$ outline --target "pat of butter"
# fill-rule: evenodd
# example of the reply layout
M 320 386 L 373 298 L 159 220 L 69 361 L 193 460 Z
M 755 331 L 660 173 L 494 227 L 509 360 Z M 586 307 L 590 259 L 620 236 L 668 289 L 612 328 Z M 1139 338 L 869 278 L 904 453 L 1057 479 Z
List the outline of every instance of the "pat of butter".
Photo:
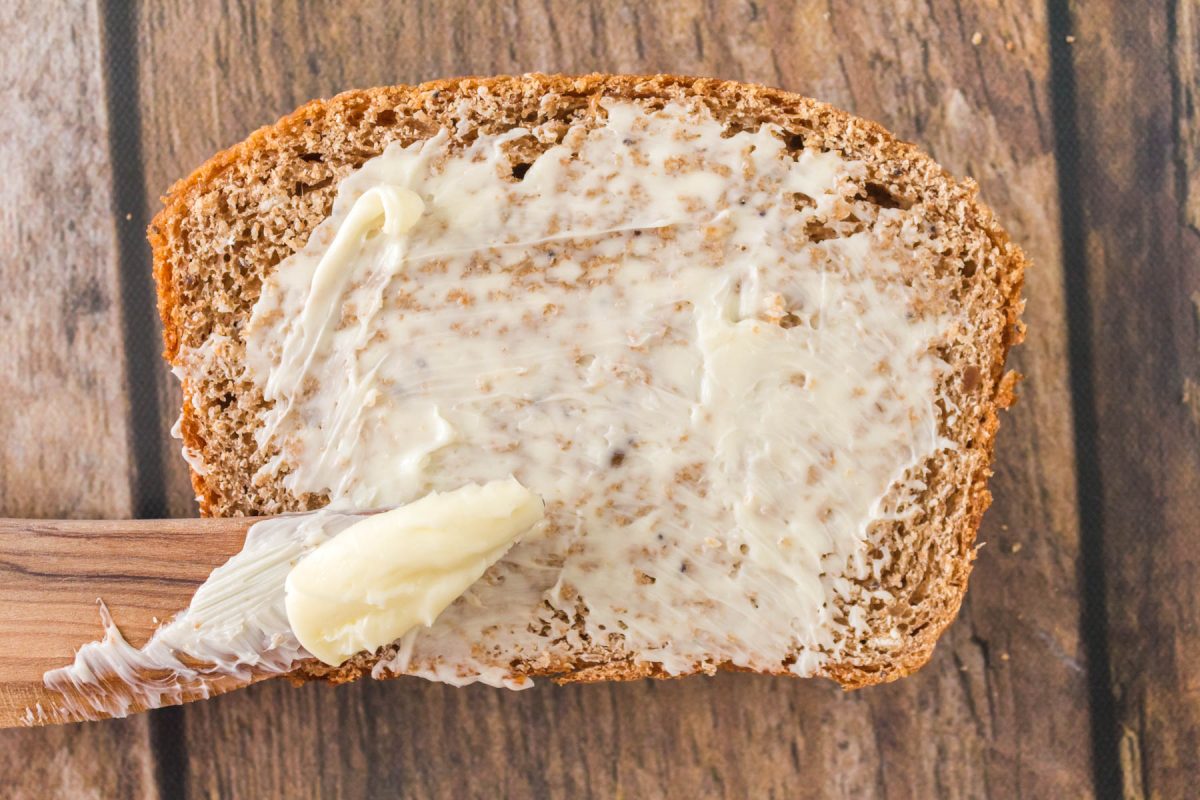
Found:
M 425 212 L 424 202 L 416 192 L 396 186 L 385 185 L 372 188 L 360 195 L 313 273 L 309 295 L 299 318 L 298 336 L 288 341 L 281 357 L 294 371 L 311 362 L 328 338 L 331 324 L 341 307 L 341 298 L 352 273 L 356 256 L 365 238 L 379 229 L 386 236 L 399 237 L 409 232 Z M 267 399 L 279 398 L 298 388 L 298 384 L 283 380 L 282 373 L 272 378 L 265 390 Z
M 527 531 L 544 517 L 543 501 L 513 478 L 481 484 L 472 484 L 444 493 L 433 493 L 400 508 L 365 518 L 324 543 L 303 559 L 287 575 L 285 604 L 288 620 L 300 644 L 321 661 L 336 666 L 360 651 L 373 651 L 400 638 L 419 623 L 429 627 L 440 613 L 461 595 Z

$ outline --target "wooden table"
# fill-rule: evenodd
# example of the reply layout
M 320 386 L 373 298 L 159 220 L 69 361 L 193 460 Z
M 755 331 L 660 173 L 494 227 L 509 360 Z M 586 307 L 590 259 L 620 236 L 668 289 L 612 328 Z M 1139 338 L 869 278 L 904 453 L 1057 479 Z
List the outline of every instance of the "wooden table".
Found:
M 1200 763 L 1200 197 L 1200 7 L 1195 0 L 812 2 L 459 2 L 437 3 L 63 2 L 9 1 L 0 10 L 0 325 L 0 513 L 10 516 L 183 516 L 195 513 L 177 443 L 166 436 L 179 404 L 178 391 L 161 360 L 144 228 L 166 186 L 213 153 L 310 98 L 347 88 L 463 74 L 593 70 L 708 74 L 777 85 L 833 102 L 919 142 L 955 174 L 975 177 L 986 199 L 1036 262 L 1027 283 L 1029 339 L 1014 360 L 1026 377 L 1020 404 L 1004 418 L 985 541 L 965 607 L 927 668 L 901 683 L 847 694 L 829 684 L 744 676 L 503 692 L 481 687 L 456 690 L 415 680 L 296 688 L 276 682 L 205 703 L 107 723 L 0 733 L 0 783 L 4 796 L 235 797 L 797 797 L 1177 797 L 1193 792 Z

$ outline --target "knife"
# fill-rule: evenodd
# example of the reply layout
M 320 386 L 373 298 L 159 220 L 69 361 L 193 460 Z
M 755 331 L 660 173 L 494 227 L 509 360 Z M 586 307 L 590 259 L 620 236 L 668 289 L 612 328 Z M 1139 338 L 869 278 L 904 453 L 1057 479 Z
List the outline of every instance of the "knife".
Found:
M 44 672 L 71 664 L 79 647 L 103 637 L 99 601 L 103 601 L 128 643 L 141 648 L 160 624 L 187 607 L 192 596 L 211 571 L 240 551 L 249 527 L 263 518 L 128 520 L 121 521 L 0 519 L 0 728 L 40 723 L 27 712 L 31 708 L 56 709 L 63 698 L 43 685 Z

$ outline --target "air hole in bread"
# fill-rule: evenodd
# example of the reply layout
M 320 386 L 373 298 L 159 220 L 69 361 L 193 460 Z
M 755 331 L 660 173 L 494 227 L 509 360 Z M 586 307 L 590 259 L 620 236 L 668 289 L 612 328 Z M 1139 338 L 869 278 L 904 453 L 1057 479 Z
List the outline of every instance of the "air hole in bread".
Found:
M 876 182 L 867 182 L 864 187 L 865 197 L 868 201 L 881 208 L 907 210 L 913 205 L 912 201 L 898 195 L 894 193 L 884 185 Z
M 721 138 L 731 138 L 740 133 L 758 131 L 759 125 L 753 120 L 749 120 L 739 117 L 732 117 L 724 122 L 721 134 Z
M 324 156 L 319 153 L 308 152 L 306 153 L 300 153 L 299 158 L 304 161 L 311 163 L 324 163 Z
M 518 182 L 522 180 L 534 162 L 556 143 L 531 135 L 526 135 L 506 142 L 501 146 L 508 160 L 508 173 L 502 173 L 502 177 L 509 181 Z
M 910 605 L 915 606 L 919 605 L 926 597 L 928 593 L 930 580 L 927 574 L 913 590 L 908 597 L 908 601 Z
M 387 109 L 378 113 L 375 118 L 375 124 L 379 126 L 392 126 L 396 124 L 398 120 L 397 113 L 393 110 Z
M 309 193 L 315 192 L 328 187 L 333 183 L 333 177 L 328 177 L 324 179 L 310 184 L 302 182 L 295 182 L 293 194 L 301 197 Z
M 839 234 L 819 219 L 813 219 L 808 222 L 805 228 L 806 233 L 812 242 L 820 242 L 838 238 Z
M 803 210 L 811 208 L 815 208 L 816 204 L 815 199 L 805 193 L 798 192 L 789 194 L 794 206 L 797 210 Z

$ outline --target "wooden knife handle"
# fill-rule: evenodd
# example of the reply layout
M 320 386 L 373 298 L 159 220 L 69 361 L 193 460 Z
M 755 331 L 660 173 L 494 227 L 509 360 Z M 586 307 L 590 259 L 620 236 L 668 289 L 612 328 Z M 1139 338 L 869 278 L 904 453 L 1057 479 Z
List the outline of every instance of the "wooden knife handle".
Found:
M 52 708 L 57 696 L 42 685 L 45 671 L 70 664 L 79 646 L 103 637 L 97 600 L 103 599 L 125 638 L 134 646 L 142 646 L 161 622 L 187 606 L 195 590 L 213 570 L 241 549 L 247 530 L 259 518 L 81 521 L 0 519 L 0 728 L 21 725 L 27 709 L 39 703 Z

